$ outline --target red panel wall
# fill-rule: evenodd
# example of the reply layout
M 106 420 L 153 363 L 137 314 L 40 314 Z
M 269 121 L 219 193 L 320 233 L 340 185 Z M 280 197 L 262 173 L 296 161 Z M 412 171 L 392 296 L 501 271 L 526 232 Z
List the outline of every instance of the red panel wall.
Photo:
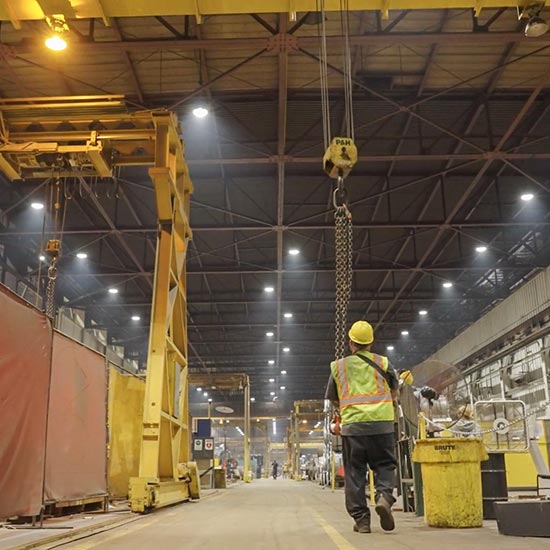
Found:
M 46 471 L 46 501 L 59 501 L 83 498 L 107 493 L 106 472 L 106 444 L 107 438 L 106 415 L 107 387 L 107 369 L 104 357 L 75 341 L 55 331 L 53 340 L 52 381 L 48 429 Z
M 0 287 L 0 518 L 18 515 L 38 515 L 41 510 L 45 451 L 46 417 L 51 358 L 52 332 L 48 319 L 4 287 Z

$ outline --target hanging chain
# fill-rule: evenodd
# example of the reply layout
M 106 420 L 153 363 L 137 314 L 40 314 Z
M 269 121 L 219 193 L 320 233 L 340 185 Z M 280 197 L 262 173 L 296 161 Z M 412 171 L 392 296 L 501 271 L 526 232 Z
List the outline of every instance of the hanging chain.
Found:
M 45 311 L 47 316 L 52 319 L 55 317 L 55 287 L 57 276 L 57 266 L 56 268 L 57 258 L 53 257 L 50 265 L 48 269 L 48 281 L 46 291 L 46 300 Z
M 353 247 L 353 234 L 352 217 L 347 205 L 347 197 L 343 177 L 339 177 L 333 197 L 333 201 L 335 208 L 335 249 L 336 253 L 335 262 L 336 295 L 335 306 L 335 358 L 339 359 L 345 357 L 346 345 L 347 312 L 351 293 L 353 271 L 352 257 Z

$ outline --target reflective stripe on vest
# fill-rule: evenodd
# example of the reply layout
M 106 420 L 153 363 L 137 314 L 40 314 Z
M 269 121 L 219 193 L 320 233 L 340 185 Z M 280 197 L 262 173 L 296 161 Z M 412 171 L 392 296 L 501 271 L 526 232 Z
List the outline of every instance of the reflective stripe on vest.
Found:
M 340 407 L 343 408 L 353 405 L 369 404 L 376 403 L 381 403 L 391 401 L 393 401 L 392 396 L 390 392 L 386 393 L 378 393 L 374 394 L 358 395 L 350 397 L 344 397 L 340 399 Z

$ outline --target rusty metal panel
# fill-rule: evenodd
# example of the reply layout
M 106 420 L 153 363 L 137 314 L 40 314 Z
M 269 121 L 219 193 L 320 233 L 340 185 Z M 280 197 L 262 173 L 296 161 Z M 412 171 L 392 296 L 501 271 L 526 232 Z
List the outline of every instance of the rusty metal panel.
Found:
M 51 358 L 52 331 L 48 319 L 5 287 L 0 287 L 0 360 L 0 518 L 18 515 L 23 516 L 38 515 L 41 509 L 42 499 L 47 408 Z
M 107 438 L 106 415 L 107 387 L 107 370 L 105 357 L 75 341 L 55 331 L 53 343 L 51 393 L 48 420 L 47 451 L 45 489 L 45 501 L 69 501 L 99 495 L 105 495 L 107 491 L 106 474 L 106 446 Z

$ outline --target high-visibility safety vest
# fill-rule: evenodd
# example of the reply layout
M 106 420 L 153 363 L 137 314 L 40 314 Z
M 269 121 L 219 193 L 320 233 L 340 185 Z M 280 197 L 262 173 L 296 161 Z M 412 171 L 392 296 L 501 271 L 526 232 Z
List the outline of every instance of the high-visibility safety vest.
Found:
M 361 422 L 394 421 L 393 401 L 389 384 L 382 375 L 372 366 L 356 355 L 352 355 L 331 363 L 332 374 L 337 384 L 342 423 L 343 425 Z M 363 351 L 360 353 L 368 357 L 384 371 L 388 370 L 389 363 L 386 357 Z

